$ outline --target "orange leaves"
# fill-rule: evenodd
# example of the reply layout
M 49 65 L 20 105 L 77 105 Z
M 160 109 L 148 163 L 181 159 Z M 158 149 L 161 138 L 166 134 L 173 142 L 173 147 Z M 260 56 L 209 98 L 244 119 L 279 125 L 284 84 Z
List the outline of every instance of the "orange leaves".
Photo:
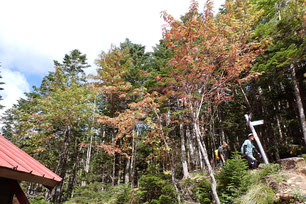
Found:
M 97 145 L 99 146 L 97 147 L 103 148 L 106 152 L 107 154 L 111 155 L 115 155 L 115 153 L 120 153 L 118 154 L 122 153 L 121 149 L 119 148 L 114 144 L 107 145 L 107 144 L 102 143 Z
M 159 80 L 158 81 L 162 79 L 162 77 L 158 76 L 157 77 L 156 75 L 155 80 Z
M 231 86 L 235 79 L 248 80 L 253 76 L 249 71 L 251 66 L 257 55 L 261 53 L 260 48 L 260 42 L 252 42 L 249 38 L 251 35 L 251 26 L 255 23 L 258 18 L 258 12 L 254 12 L 248 3 L 243 1 L 233 1 L 227 2 L 227 14 L 219 14 L 216 20 L 212 17 L 212 3 L 208 0 L 203 14 L 198 13 L 198 6 L 196 2 L 192 1 L 189 11 L 178 21 L 172 18 L 168 18 L 168 14 L 164 13 L 164 17 L 167 18 L 168 28 L 164 30 L 164 41 L 174 54 L 169 63 L 173 70 L 169 77 L 177 81 L 166 80 L 167 86 L 163 90 L 165 94 L 173 96 L 179 97 L 177 93 L 186 93 L 190 94 L 189 100 L 196 110 L 205 101 L 215 103 L 230 100 L 231 96 L 228 94 L 226 89 Z
M 42 152 L 46 150 L 47 149 L 43 147 L 39 147 L 35 149 L 31 152 L 33 153 Z
M 107 152 L 112 155 L 116 153 L 125 154 L 125 152 L 130 150 L 129 144 L 134 133 L 135 138 L 135 128 L 137 128 L 137 124 L 147 120 L 150 121 L 148 118 L 151 111 L 159 107 L 159 104 L 155 102 L 158 96 L 157 92 L 153 92 L 151 95 L 147 93 L 141 93 L 145 95 L 143 95 L 141 100 L 137 102 L 132 102 L 128 104 L 128 108 L 126 108 L 118 113 L 112 117 L 106 116 L 96 116 L 98 123 L 107 125 L 109 127 L 115 130 L 114 133 L 115 134 L 113 144 L 102 144 L 98 146 L 102 148 Z M 123 143 L 120 147 L 114 144 Z M 142 90 L 134 90 L 138 93 Z
M 125 99 L 126 98 L 126 94 L 124 93 L 123 93 L 119 95 L 119 99 Z
M 56 135 L 55 134 L 51 134 L 51 135 L 44 137 L 41 138 L 34 142 L 34 144 L 37 144 L 42 143 L 51 139 L 55 137 Z

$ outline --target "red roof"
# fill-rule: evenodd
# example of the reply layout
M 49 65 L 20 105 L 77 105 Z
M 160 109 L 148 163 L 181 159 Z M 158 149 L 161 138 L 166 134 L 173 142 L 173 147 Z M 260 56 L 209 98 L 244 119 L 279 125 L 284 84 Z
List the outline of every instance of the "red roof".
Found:
M 42 184 L 49 187 L 53 187 L 63 179 L 57 175 L 47 168 L 42 164 L 26 153 L 20 149 L 12 143 L 0 135 L 0 177 L 12 179 L 16 180 L 33 182 Z

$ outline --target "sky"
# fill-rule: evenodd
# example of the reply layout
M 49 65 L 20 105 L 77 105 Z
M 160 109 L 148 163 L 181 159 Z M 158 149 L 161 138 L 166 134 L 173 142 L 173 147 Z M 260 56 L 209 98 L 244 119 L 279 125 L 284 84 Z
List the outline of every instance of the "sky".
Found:
M 85 0 L 0 0 L 0 58 L 1 68 L 0 68 L 4 90 L 0 92 L 3 99 L 0 103 L 5 106 L 4 110 L 10 108 L 21 97 L 25 97 L 24 93 L 32 90 L 32 85 L 39 86 L 43 77 L 47 75 L 49 71 L 54 71 L 53 60 L 61 62 L 64 56 L 74 49 L 79 49 L 82 53 L 87 55 L 88 63 L 93 66 L 88 72 L 94 73 L 96 68 L 94 61 L 102 51 L 106 52 L 110 49 L 111 45 L 117 46 L 128 37 L 132 42 L 146 46 L 146 51 L 152 51 L 152 47 L 156 45 L 162 37 L 162 25 L 165 23 L 161 17 L 161 11 L 165 11 L 177 19 L 189 10 L 190 0 Z M 224 4 L 224 0 L 213 0 L 215 13 L 219 7 Z M 203 10 L 205 0 L 199 0 L 199 11 Z

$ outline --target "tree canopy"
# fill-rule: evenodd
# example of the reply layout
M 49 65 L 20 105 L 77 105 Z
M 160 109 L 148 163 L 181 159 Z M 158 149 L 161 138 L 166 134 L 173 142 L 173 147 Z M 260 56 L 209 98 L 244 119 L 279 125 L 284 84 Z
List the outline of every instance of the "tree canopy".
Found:
M 232 203 L 242 199 L 249 194 L 250 180 L 255 179 L 258 185 L 266 192 L 266 200 L 272 200 L 273 190 L 261 183 L 259 178 L 264 178 L 262 171 L 256 178 L 247 173 L 245 162 L 237 152 L 250 131 L 244 118 L 245 113 L 250 115 L 252 121 L 264 119 L 264 124 L 256 129 L 270 162 L 275 162 L 282 158 L 305 154 L 306 135 L 305 112 L 306 91 L 305 80 L 305 2 L 298 0 L 285 1 L 281 0 L 268 1 L 264 0 L 227 0 L 223 8 L 217 15 L 213 14 L 211 1 L 206 2 L 204 10 L 200 12 L 197 1 L 191 1 L 189 10 L 180 19 L 176 19 L 166 12 L 161 13 L 166 24 L 163 28 L 163 36 L 152 52 L 146 52 L 144 45 L 132 43 L 128 38 L 117 47 L 113 46 L 107 51 L 101 51 L 95 62 L 97 66 L 96 74 L 86 75 L 84 70 L 90 66 L 85 55 L 76 49 L 65 55 L 62 62 L 54 61 L 54 71 L 43 78 L 40 86 L 36 87 L 2 116 L 2 134 L 62 177 L 63 181 L 51 191 L 45 192 L 39 185 L 26 185 L 27 192 L 33 192 L 38 199 L 40 195 L 49 201 L 55 203 L 71 202 L 84 203 L 104 202 L 127 203 L 181 203 L 185 201 L 205 203 Z M 232 159 L 219 171 L 214 151 L 224 142 L 230 144 L 225 156 Z M 278 167 L 274 165 L 263 171 L 276 172 Z

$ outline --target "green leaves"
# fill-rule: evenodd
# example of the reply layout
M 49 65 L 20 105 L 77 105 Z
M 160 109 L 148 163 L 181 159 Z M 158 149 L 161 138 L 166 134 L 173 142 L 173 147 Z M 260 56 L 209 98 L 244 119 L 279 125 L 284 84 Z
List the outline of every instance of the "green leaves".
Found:
M 138 193 L 140 197 L 140 202 L 144 202 L 160 204 L 173 203 L 177 203 L 176 197 L 176 193 L 174 188 L 166 178 L 162 178 L 164 177 L 159 175 L 159 176 L 151 174 L 147 174 L 142 176 L 139 181 L 139 189 Z

